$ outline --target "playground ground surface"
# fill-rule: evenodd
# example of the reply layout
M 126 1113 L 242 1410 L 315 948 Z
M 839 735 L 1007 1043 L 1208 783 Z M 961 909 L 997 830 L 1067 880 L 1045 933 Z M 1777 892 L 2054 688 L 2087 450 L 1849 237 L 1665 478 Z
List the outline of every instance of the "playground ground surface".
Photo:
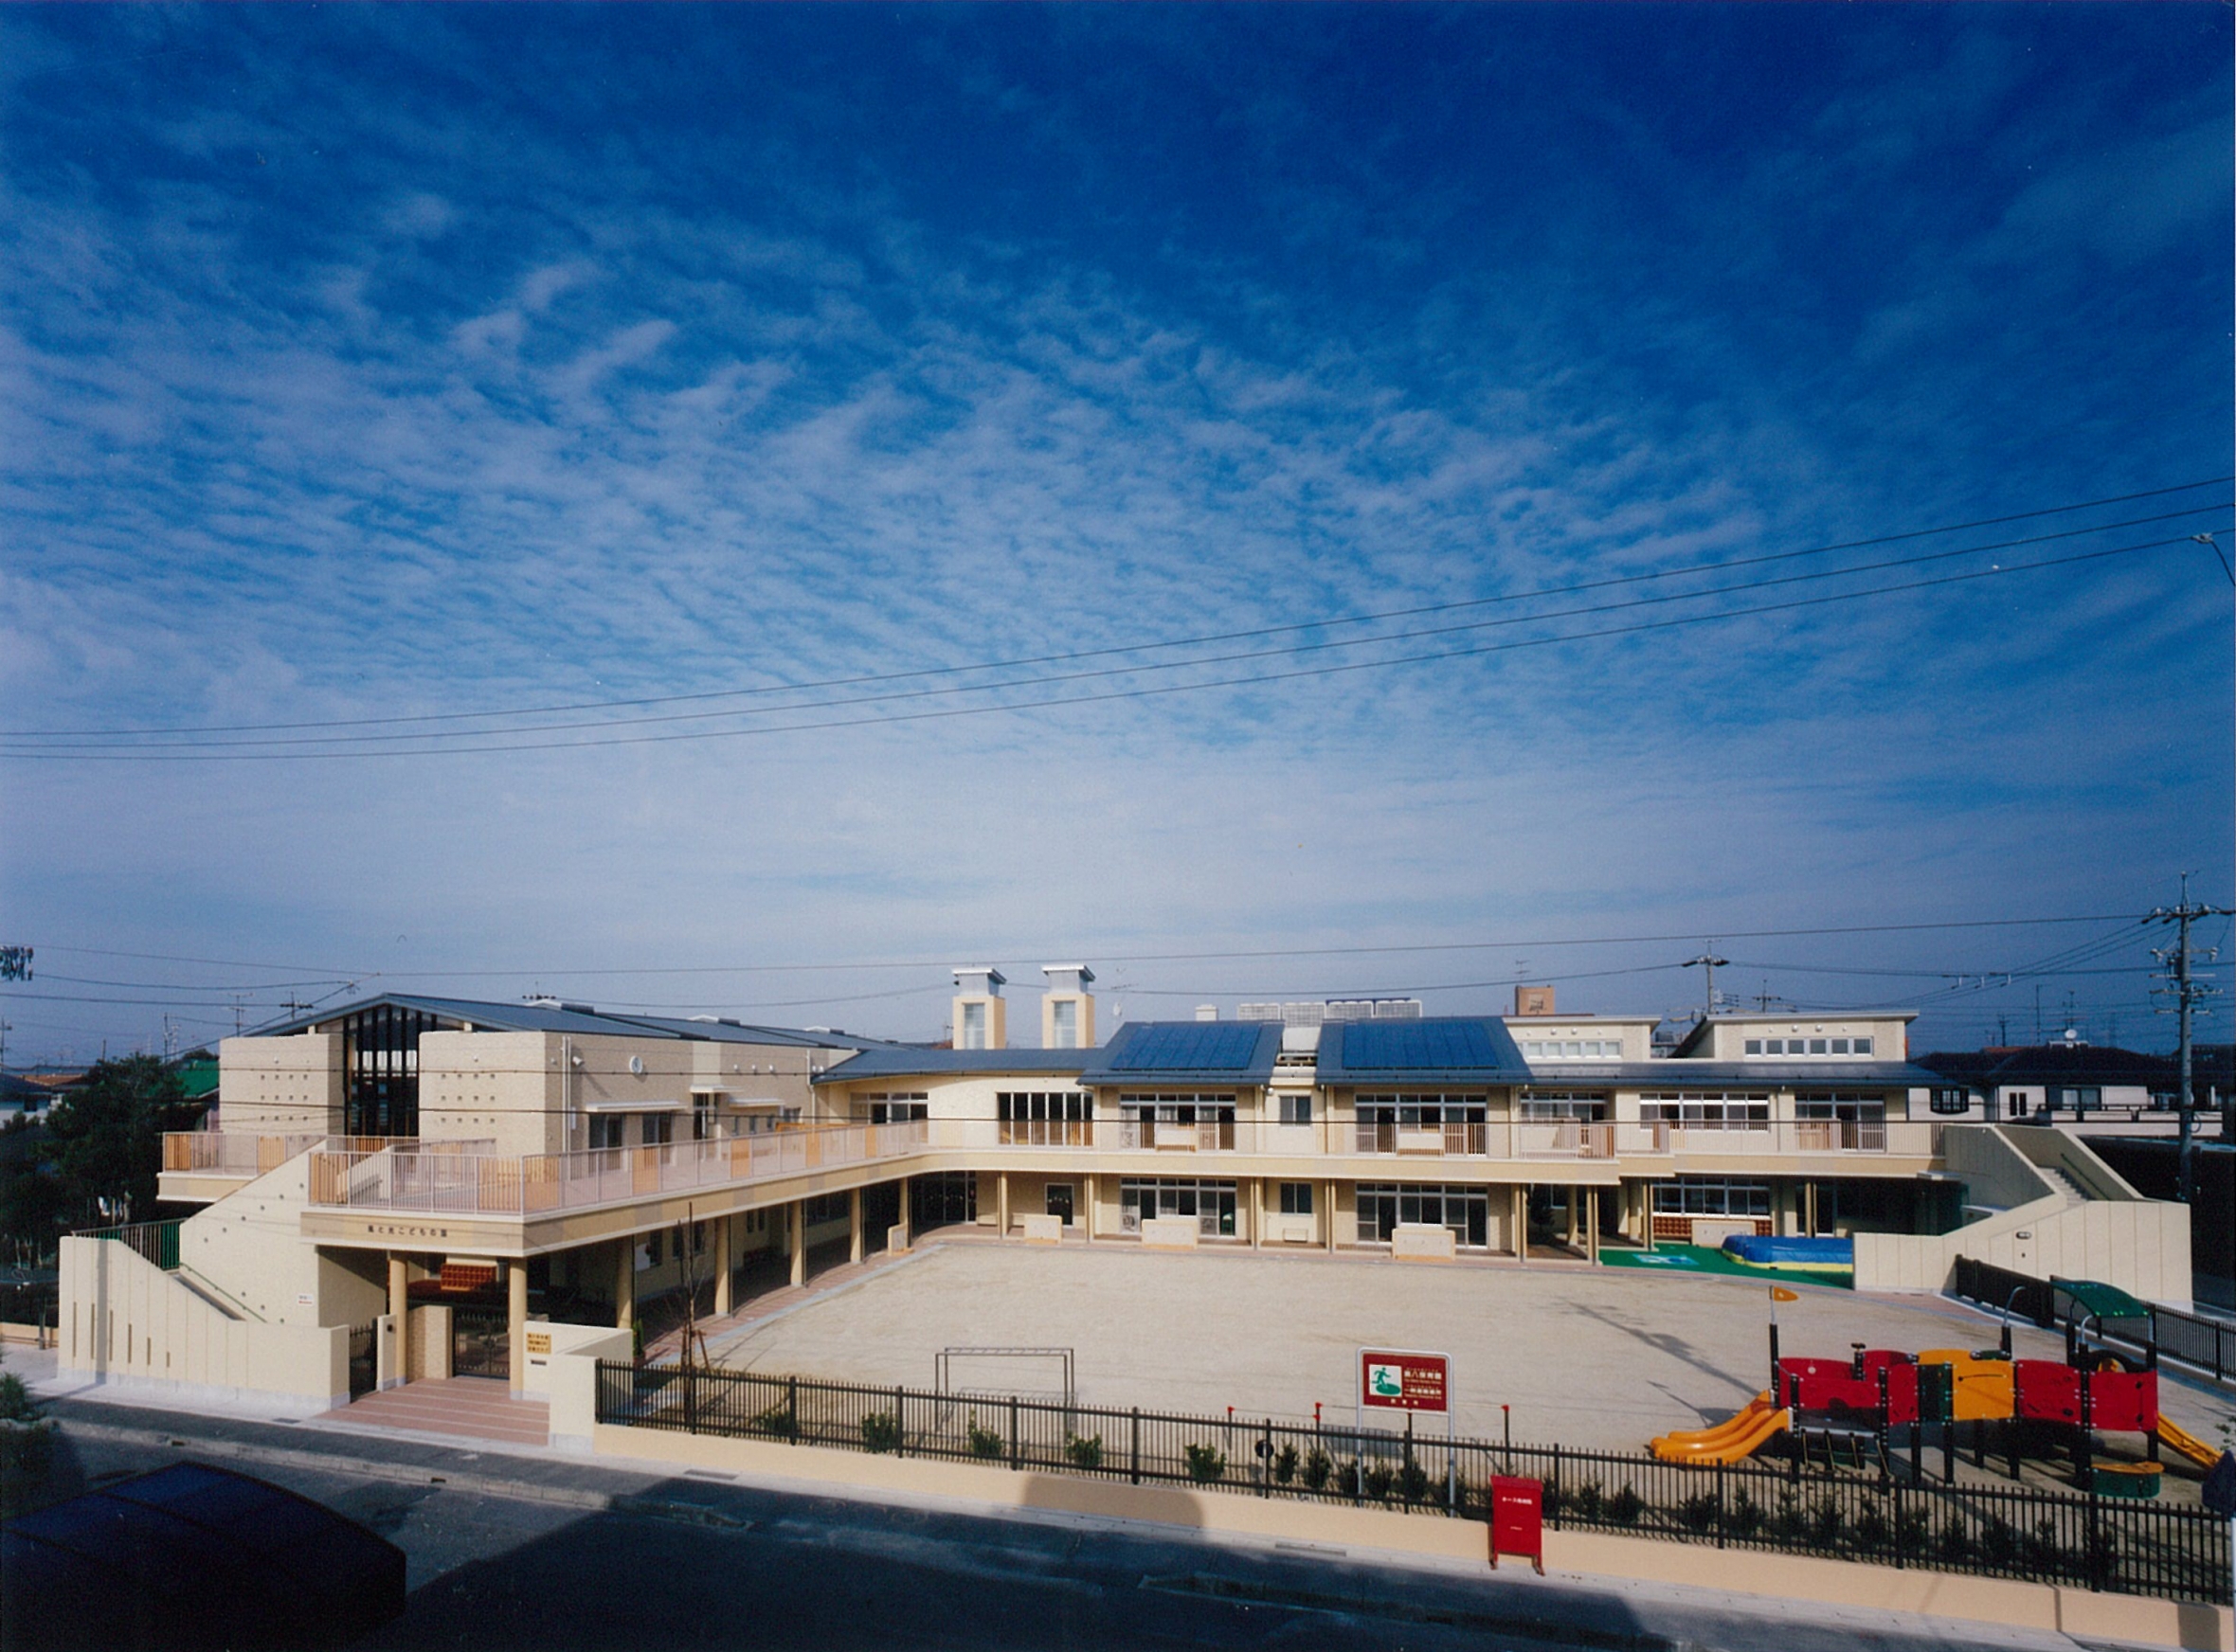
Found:
M 1078 1399 L 1090 1404 L 1202 1413 L 1311 1418 L 1317 1404 L 1330 1423 L 1350 1421 L 1355 1352 L 1362 1345 L 1449 1352 L 1459 1433 L 1496 1439 L 1508 1405 L 1516 1441 L 1634 1451 L 1658 1433 L 1723 1420 L 1767 1385 L 1769 1290 L 1765 1282 L 1723 1274 L 1605 1267 L 1450 1266 L 1234 1251 L 1159 1253 L 1121 1245 L 1049 1247 L 936 1239 L 916 1254 L 864 1277 L 856 1284 L 714 1339 L 710 1352 L 728 1367 L 877 1385 L 933 1386 L 935 1355 L 946 1346 L 1065 1347 L 1073 1350 Z M 1854 1342 L 1906 1350 L 1993 1347 L 1995 1320 L 1942 1298 L 1868 1295 L 1792 1280 L 1799 1300 L 1777 1306 L 1784 1353 L 1846 1357 Z M 2201 1386 L 2164 1382 L 2162 1409 L 2191 1433 L 2218 1443 L 2236 1405 Z M 1057 1382 L 1051 1362 L 985 1368 L 968 1385 L 1031 1392 Z M 2013 1333 L 2020 1357 L 2062 1357 L 2062 1337 L 2021 1324 Z M 2106 1439 L 2112 1450 L 2139 1455 L 2140 1440 Z

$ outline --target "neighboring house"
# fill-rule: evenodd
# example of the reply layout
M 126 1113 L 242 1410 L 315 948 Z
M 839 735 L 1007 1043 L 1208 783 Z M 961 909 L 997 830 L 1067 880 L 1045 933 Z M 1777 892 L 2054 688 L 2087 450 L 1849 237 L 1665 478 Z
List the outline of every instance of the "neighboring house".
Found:
M 1950 1120 L 2036 1122 L 2132 1134 L 2176 1128 L 2179 1068 L 2173 1058 L 2070 1039 L 2042 1046 L 1990 1048 L 1975 1051 L 1936 1052 L 1919 1057 L 1919 1065 L 1935 1074 L 1926 1107 L 1933 1116 Z M 2203 1082 L 2193 1082 L 2193 1093 L 2202 1108 L 2208 1092 Z

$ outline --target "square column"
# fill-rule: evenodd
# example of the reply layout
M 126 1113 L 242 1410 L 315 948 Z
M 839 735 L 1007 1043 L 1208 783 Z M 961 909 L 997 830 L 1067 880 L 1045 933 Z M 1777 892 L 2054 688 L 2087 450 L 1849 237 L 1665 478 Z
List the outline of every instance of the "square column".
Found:
M 1589 1261 L 1596 1265 L 1599 1259 L 1600 1223 L 1599 1214 L 1599 1201 L 1600 1190 L 1596 1186 L 1587 1190 L 1587 1256 Z
M 388 1256 L 388 1312 L 401 1327 L 408 1312 L 408 1265 L 405 1257 L 399 1253 L 389 1252 Z
M 615 1284 L 616 1325 L 617 1329 L 630 1329 L 635 1321 L 635 1239 L 629 1235 L 616 1241 L 616 1269 Z
M 1328 1179 L 1324 1185 L 1324 1205 L 1325 1228 L 1325 1248 L 1331 1254 L 1337 1249 L 1337 1182 Z
M 1528 1228 L 1527 1187 L 1518 1183 L 1512 1190 L 1511 1208 L 1516 1256 L 1518 1263 L 1527 1265 Z
M 864 1260 L 865 1250 L 862 1190 L 857 1188 L 849 1192 L 849 1218 L 850 1228 L 849 1263 L 858 1264 Z
M 1251 1179 L 1249 1200 L 1250 1244 L 1253 1250 L 1262 1249 L 1262 1231 L 1264 1224 L 1264 1177 Z
M 805 1238 L 804 1231 L 803 1201 L 796 1200 L 787 1205 L 787 1229 L 790 1267 L 789 1283 L 794 1286 L 803 1285 L 805 1278 L 804 1264 Z
M 528 1318 L 528 1276 L 524 1259 L 502 1263 L 508 1284 L 508 1339 L 510 1387 L 514 1397 L 524 1394 L 527 1365 L 526 1332 Z
M 1011 1219 L 1010 1211 L 1009 1178 L 1006 1172 L 998 1173 L 997 1191 L 998 1238 L 1005 1239 L 1009 1236 Z
M 732 1245 L 733 1217 L 726 1215 L 715 1219 L 713 1226 L 714 1251 L 716 1260 L 712 1312 L 716 1317 L 726 1316 L 732 1310 L 733 1268 Z
M 1098 1180 L 1096 1176 L 1090 1175 L 1084 1178 L 1083 1184 L 1085 1202 L 1083 1214 L 1084 1237 L 1086 1242 L 1092 1243 L 1096 1236 Z
M 911 1223 L 911 1177 L 900 1177 L 898 1205 L 899 1216 L 899 1226 L 902 1231 L 901 1249 L 909 1248 L 912 1244 L 912 1230 Z

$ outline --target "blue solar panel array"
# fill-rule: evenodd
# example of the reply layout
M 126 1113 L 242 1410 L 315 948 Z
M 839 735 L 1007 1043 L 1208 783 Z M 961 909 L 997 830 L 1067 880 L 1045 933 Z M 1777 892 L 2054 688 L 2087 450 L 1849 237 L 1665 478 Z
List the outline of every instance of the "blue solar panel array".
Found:
M 1140 1026 L 1109 1061 L 1110 1069 L 1142 1072 L 1241 1069 L 1252 1066 L 1262 1030 L 1258 1025 L 1229 1023 L 1175 1023 Z
M 1345 1069 L 1410 1070 L 1418 1071 L 1493 1068 L 1501 1066 L 1500 1053 L 1481 1020 L 1353 1023 L 1343 1026 L 1342 1058 Z

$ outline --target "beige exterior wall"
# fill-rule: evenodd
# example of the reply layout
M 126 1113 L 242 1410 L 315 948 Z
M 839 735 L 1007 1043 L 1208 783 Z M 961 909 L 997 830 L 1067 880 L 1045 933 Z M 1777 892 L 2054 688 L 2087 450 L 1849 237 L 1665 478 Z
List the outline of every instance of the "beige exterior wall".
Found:
M 224 1132 L 255 1135 L 341 1134 L 344 1122 L 344 1088 L 340 1034 L 313 1032 L 284 1037 L 231 1037 L 220 1041 L 223 1101 L 218 1120 Z
M 179 1235 L 181 1271 L 189 1281 L 213 1293 L 239 1316 L 273 1324 L 307 1326 L 347 1326 L 365 1322 L 385 1310 L 387 1290 L 377 1256 L 323 1251 L 301 1238 L 300 1218 L 308 1197 L 309 1158 L 300 1155 L 182 1223 Z
M 1534 1057 L 1529 1054 L 1529 1045 L 1576 1042 L 1604 1043 L 1611 1040 L 1619 1044 L 1619 1053 L 1612 1057 L 1601 1055 L 1590 1058 L 1597 1060 L 1645 1061 L 1651 1058 L 1651 1034 L 1659 1017 L 1589 1016 L 1509 1016 L 1502 1017 L 1508 1031 L 1535 1069 L 1543 1062 L 1561 1062 L 1568 1058 L 1552 1056 Z M 1559 1082 L 1558 1067 L 1551 1073 L 1547 1082 Z
M 1748 1038 L 1829 1037 L 1868 1036 L 1874 1040 L 1870 1056 L 1851 1059 L 1895 1061 L 1907 1060 L 1906 1030 L 1912 1015 L 1850 1016 L 1843 1018 L 1786 1015 L 1735 1016 L 1725 1013 L 1710 1024 L 1707 1037 L 1691 1057 L 1721 1060 L 1841 1060 L 1838 1056 L 1747 1057 L 1743 1049 Z
M 122 1244 L 71 1237 L 61 1244 L 61 1319 L 57 1338 L 60 1371 L 94 1381 L 171 1385 L 226 1395 L 286 1399 L 325 1410 L 348 1400 L 348 1333 L 345 1327 L 267 1323 L 233 1319 Z

